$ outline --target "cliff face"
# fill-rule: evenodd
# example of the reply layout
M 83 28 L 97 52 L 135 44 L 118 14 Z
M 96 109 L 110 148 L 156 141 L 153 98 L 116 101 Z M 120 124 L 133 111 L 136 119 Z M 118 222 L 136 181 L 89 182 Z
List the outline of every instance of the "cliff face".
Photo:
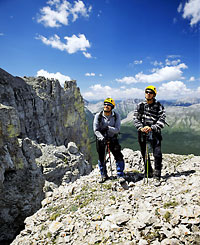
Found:
M 33 214 L 40 208 L 45 189 L 51 189 L 51 186 L 60 185 L 64 182 L 73 182 L 82 175 L 87 174 L 91 171 L 91 164 L 84 159 L 90 159 L 89 146 L 89 140 L 87 136 L 87 126 L 85 117 L 83 100 L 77 87 L 75 81 L 66 82 L 63 90 L 58 81 L 48 80 L 42 77 L 36 78 L 23 78 L 14 77 L 0 68 L 0 243 L 3 242 L 11 241 L 20 230 L 25 218 Z M 63 147 L 64 142 L 68 148 Z
M 14 108 L 0 104 L 0 242 L 3 241 L 12 240 L 16 233 L 20 230 L 24 220 L 26 217 L 31 215 L 39 209 L 41 204 L 41 201 L 44 197 L 43 188 L 44 182 L 44 178 L 39 167 L 38 168 L 35 162 L 35 158 L 41 156 L 41 151 L 33 146 L 29 139 L 18 139 L 17 137 L 20 133 L 20 124 L 18 116 Z M 26 147 L 28 143 L 30 147 Z
M 39 143 L 53 144 L 58 146 L 71 141 L 76 143 L 82 153 L 89 159 L 89 140 L 87 136 L 87 126 L 85 117 L 83 100 L 79 90 L 76 85 L 76 81 L 66 82 L 63 90 L 58 81 L 46 79 L 44 77 L 32 78 L 34 77 L 24 78 L 14 77 L 0 68 L 0 103 L 13 107 L 16 109 L 20 122 L 20 137 L 23 138 L 27 137 Z

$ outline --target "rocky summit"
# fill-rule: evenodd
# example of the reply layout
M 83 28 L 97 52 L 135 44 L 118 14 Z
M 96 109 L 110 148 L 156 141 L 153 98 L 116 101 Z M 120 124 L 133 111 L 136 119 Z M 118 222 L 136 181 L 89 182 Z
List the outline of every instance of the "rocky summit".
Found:
M 42 202 L 42 208 L 25 220 L 25 227 L 12 243 L 12 245 L 25 244 L 23 245 L 40 244 L 72 244 L 76 245 L 83 244 L 130 244 L 149 245 L 147 244 L 159 245 L 200 244 L 200 156 L 187 155 L 163 154 L 163 166 L 161 182 L 159 186 L 154 186 L 154 178 L 144 179 L 141 171 L 143 170 L 140 152 L 127 149 L 123 150 L 126 167 L 126 184 L 120 185 L 116 178 L 115 164 L 113 160 L 108 165 L 109 174 L 114 176 L 101 185 L 98 181 L 100 177 L 98 168 L 95 168 L 89 175 L 83 176 L 72 183 L 66 183 L 64 180 L 59 187 L 54 185 L 51 189 L 46 189 L 45 198 Z

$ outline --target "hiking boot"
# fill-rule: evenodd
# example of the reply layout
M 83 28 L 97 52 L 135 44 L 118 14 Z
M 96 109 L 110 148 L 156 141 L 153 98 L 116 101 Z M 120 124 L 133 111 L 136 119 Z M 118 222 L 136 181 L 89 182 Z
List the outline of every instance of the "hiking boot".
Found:
M 154 186 L 156 186 L 156 187 L 161 185 L 161 182 L 159 177 L 154 177 Z
M 125 182 L 126 182 L 125 178 L 122 176 L 118 176 L 117 178 L 120 184 L 124 183 Z
M 155 186 L 159 186 L 161 184 L 160 180 L 161 176 L 161 170 L 155 170 L 154 175 L 154 184 Z
M 100 180 L 99 183 L 103 183 L 107 180 L 109 179 L 108 175 L 102 175 Z

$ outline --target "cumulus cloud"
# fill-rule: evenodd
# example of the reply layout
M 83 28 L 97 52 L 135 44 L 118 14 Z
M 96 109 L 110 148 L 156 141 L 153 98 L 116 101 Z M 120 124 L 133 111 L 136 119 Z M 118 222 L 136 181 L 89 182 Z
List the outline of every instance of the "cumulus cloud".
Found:
M 95 73 L 85 73 L 85 76 L 90 76 L 88 77 L 92 76 L 95 76 Z
M 79 34 L 78 36 L 74 35 L 71 36 L 73 37 L 64 37 L 64 38 L 66 41 L 66 43 L 61 42 L 60 38 L 59 36 L 55 34 L 55 35 L 49 38 L 49 39 L 41 35 L 35 38 L 41 40 L 43 43 L 52 47 L 58 49 L 62 51 L 66 51 L 70 54 L 75 53 L 78 51 L 83 51 L 85 52 L 87 48 L 90 48 L 90 44 L 88 40 L 86 38 L 84 34 Z
M 37 76 L 36 74 L 37 78 L 39 76 L 43 76 L 43 77 L 51 79 L 51 78 L 56 79 L 58 79 L 62 87 L 64 86 L 65 81 L 68 81 L 73 80 L 68 76 L 64 75 L 59 72 L 55 73 L 50 73 L 47 71 L 42 69 L 38 71 L 37 72 Z
M 91 86 L 88 91 L 84 92 L 82 92 L 83 97 L 88 100 L 96 100 L 105 99 L 106 97 L 110 97 L 116 100 L 126 99 L 131 98 L 144 98 L 144 91 L 140 89 L 136 88 L 124 88 L 126 87 L 115 88 L 108 86 L 102 86 L 101 84 L 98 84 Z
M 82 1 L 78 0 L 80 1 L 76 1 L 70 12 L 71 12 L 71 13 L 73 16 L 73 21 L 77 20 L 79 14 L 85 17 L 89 17 L 89 11 L 90 13 L 92 8 L 91 6 L 87 9 Z
M 160 69 L 154 69 L 152 74 L 145 74 L 141 72 L 137 74 L 133 77 L 132 76 L 121 78 L 123 79 L 116 79 L 118 82 L 127 84 L 138 83 L 155 83 L 159 82 L 168 81 L 174 80 L 183 79 L 182 74 L 183 73 L 182 69 L 186 69 L 188 67 L 183 63 L 180 64 L 176 66 L 166 66 Z
M 182 4 L 182 2 L 179 6 L 178 9 L 177 9 L 179 13 L 182 12 L 183 12 L 182 17 L 185 19 L 190 19 L 190 25 L 192 26 L 196 24 L 200 21 L 200 0 L 188 0 L 190 1 L 186 2 L 184 8 Z
M 181 81 L 170 81 L 170 82 L 162 84 L 159 88 L 158 90 L 158 94 L 160 98 L 165 99 L 177 99 L 186 96 L 190 96 L 195 92 L 192 90 L 187 88 L 185 84 Z
M 145 95 L 144 92 L 145 84 L 143 89 L 135 88 L 136 87 L 129 88 L 122 86 L 119 88 L 112 87 L 108 86 L 104 86 L 100 84 L 96 84 L 92 86 L 86 91 L 81 93 L 86 100 L 101 100 L 106 98 L 107 97 L 111 97 L 115 99 L 116 100 L 121 100 L 131 98 L 135 98 L 144 99 Z M 182 81 L 169 81 L 171 82 L 163 83 L 160 87 L 156 87 L 158 92 L 156 97 L 158 100 L 163 99 L 163 100 L 176 99 L 187 97 L 193 97 L 195 92 L 196 95 L 200 95 L 200 87 L 196 90 L 189 89 Z
M 67 25 L 69 24 L 70 16 L 72 16 L 72 22 L 76 21 L 77 20 L 79 16 L 88 17 L 92 9 L 91 5 L 87 8 L 83 2 L 84 1 L 79 0 L 74 2 L 74 5 L 69 2 L 65 0 L 51 0 L 46 3 L 49 4 L 41 9 L 40 10 L 40 14 L 38 14 L 37 21 L 38 23 L 42 23 L 43 24 L 47 27 L 59 27 L 62 25 Z

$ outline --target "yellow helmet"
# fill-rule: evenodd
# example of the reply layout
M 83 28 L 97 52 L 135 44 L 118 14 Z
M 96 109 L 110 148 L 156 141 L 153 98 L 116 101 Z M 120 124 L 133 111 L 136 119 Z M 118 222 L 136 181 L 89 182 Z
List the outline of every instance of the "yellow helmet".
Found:
M 150 85 L 146 87 L 145 90 L 146 93 L 146 90 L 150 90 L 153 91 L 153 92 L 156 97 L 157 92 L 156 87 L 152 86 L 154 85 Z
M 110 104 L 110 105 L 113 109 L 115 106 L 115 101 L 111 98 L 106 98 L 104 101 L 104 103 L 106 103 Z

